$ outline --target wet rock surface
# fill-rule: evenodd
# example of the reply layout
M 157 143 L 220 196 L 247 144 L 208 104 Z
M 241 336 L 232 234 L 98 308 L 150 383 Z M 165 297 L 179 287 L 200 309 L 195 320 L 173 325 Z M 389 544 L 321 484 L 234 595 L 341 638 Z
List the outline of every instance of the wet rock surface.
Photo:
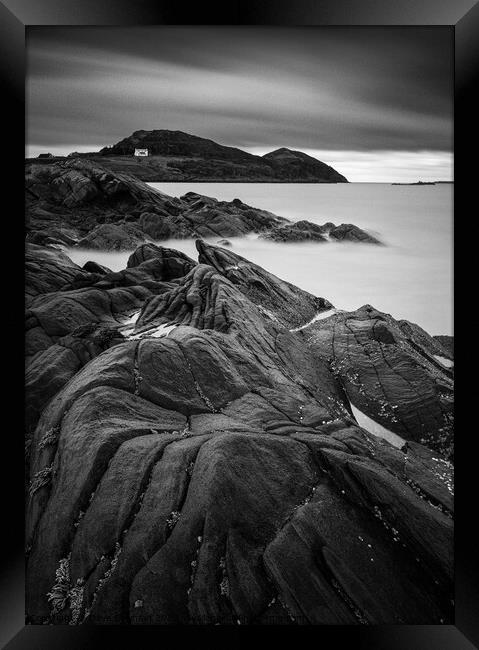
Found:
M 453 621 L 453 467 L 450 461 L 451 430 L 443 442 L 444 422 L 452 423 L 452 373 L 434 361 L 433 340 L 367 305 L 352 313 L 337 311 L 326 299 L 307 294 L 230 251 L 199 241 L 197 262 L 172 249 L 146 244 L 139 246 L 122 272 L 81 269 L 39 246 L 30 246 L 31 264 L 49 258 L 40 278 L 29 280 L 27 376 L 30 450 L 27 519 L 27 615 L 30 623 L 111 624 L 439 624 Z M 403 439 L 400 448 L 361 427 L 350 404 Z
M 342 224 L 338 226 L 330 222 L 322 225 L 303 220 L 290 224 L 277 226 L 266 233 L 260 235 L 261 238 L 275 241 L 286 242 L 293 242 L 310 241 L 325 242 L 329 241 L 362 243 L 373 244 L 382 244 L 379 240 L 363 230 L 352 224 Z
M 27 243 L 25 249 L 25 291 L 27 304 L 38 295 L 53 292 L 61 289 L 67 286 L 77 277 L 87 277 L 88 273 L 70 260 L 62 251 L 55 248 L 43 246 L 31 243 Z
M 433 338 L 439 343 L 442 349 L 440 353 L 445 354 L 446 358 L 453 359 L 454 357 L 454 336 L 439 335 L 435 335 Z
M 353 312 L 339 312 L 326 319 L 317 321 L 302 330 L 302 334 L 329 364 L 332 371 L 341 383 L 351 404 L 388 430 L 404 439 L 426 444 L 449 458 L 453 456 L 453 372 L 438 361 L 436 357 L 439 347 L 436 341 L 417 325 L 402 321 L 396 321 L 392 316 L 378 311 L 368 304 Z
M 250 206 L 238 199 L 228 202 L 190 192 L 179 198 L 171 197 L 155 190 L 134 176 L 110 171 L 101 165 L 82 158 L 72 158 L 45 164 L 27 164 L 25 173 L 26 213 L 28 241 L 38 245 L 65 246 L 106 250 L 131 250 L 145 242 L 188 237 L 215 238 L 241 237 L 252 233 L 261 234 L 272 241 L 324 241 L 323 231 L 332 240 L 378 243 L 374 238 L 355 226 L 343 224 L 330 230 L 306 221 L 295 223 L 267 211 Z
M 341 224 L 341 225 L 332 227 L 329 231 L 328 234 L 331 239 L 338 241 L 354 242 L 359 243 L 380 244 L 381 242 L 376 238 L 353 224 Z

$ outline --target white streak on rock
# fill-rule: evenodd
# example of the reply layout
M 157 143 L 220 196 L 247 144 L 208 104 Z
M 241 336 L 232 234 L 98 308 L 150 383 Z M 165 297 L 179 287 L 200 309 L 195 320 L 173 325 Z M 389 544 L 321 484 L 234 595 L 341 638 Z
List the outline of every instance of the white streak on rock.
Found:
M 126 325 L 124 326 L 135 324 L 141 311 L 142 310 L 139 310 L 135 312 L 124 321 L 123 320 L 123 325 Z
M 310 321 L 303 325 L 297 328 L 291 329 L 290 332 L 294 332 L 299 331 L 309 326 L 315 322 L 329 317 L 340 311 L 334 308 L 328 310 L 320 312 L 313 317 Z
M 132 314 L 127 319 L 123 321 L 121 328 L 120 326 L 120 331 L 125 337 L 129 337 L 133 333 L 135 326 L 137 320 L 142 310 L 138 310 Z
M 162 324 L 162 325 L 157 326 L 139 333 L 127 336 L 127 340 L 137 340 L 145 338 L 160 338 L 168 336 L 169 332 L 176 328 L 177 326 L 173 324 L 173 325 Z
M 446 358 L 439 355 L 433 355 L 435 359 L 439 361 L 442 365 L 448 368 L 453 367 L 454 365 L 454 361 L 451 360 Z
M 406 441 L 402 438 L 384 427 L 362 412 L 350 402 L 350 405 L 354 416 L 359 425 L 370 433 L 387 441 L 392 445 L 398 448 L 402 448 Z

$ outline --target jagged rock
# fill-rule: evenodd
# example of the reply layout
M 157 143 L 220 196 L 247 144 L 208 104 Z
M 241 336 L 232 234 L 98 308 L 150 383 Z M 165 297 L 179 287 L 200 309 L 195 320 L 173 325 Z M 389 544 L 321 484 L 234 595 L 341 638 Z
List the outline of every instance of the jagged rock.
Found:
M 304 230 L 310 230 L 314 232 L 323 233 L 327 233 L 336 226 L 331 222 L 326 222 L 325 224 L 321 225 L 310 222 L 306 220 L 302 220 L 295 222 L 295 226 L 299 229 Z
M 155 240 L 167 239 L 170 235 L 170 228 L 167 220 L 164 215 L 146 212 L 141 215 L 139 224 L 144 233 L 145 233 Z
M 78 240 L 78 233 L 75 229 L 69 228 L 56 227 L 52 226 L 45 230 L 36 230 L 28 232 L 26 239 L 26 241 L 39 245 L 48 246 L 48 245 L 63 246 L 73 246 L 77 244 Z
M 359 242 L 373 244 L 381 244 L 381 241 L 352 224 L 340 224 L 342 225 L 336 226 L 329 231 L 329 237 L 338 241 Z
M 163 205 L 172 200 L 132 177 L 121 174 L 112 174 L 99 165 L 93 164 L 83 159 L 72 158 L 50 164 L 31 164 L 26 166 L 25 173 L 26 204 L 27 226 L 31 229 L 50 229 L 59 225 L 73 227 L 84 236 L 100 223 L 121 223 L 135 211 L 163 211 Z
M 82 268 L 90 273 L 94 273 L 100 275 L 105 275 L 113 272 L 108 268 L 94 261 L 87 261 Z
M 81 276 L 87 277 L 88 274 L 70 260 L 65 253 L 57 249 L 45 247 L 30 243 L 27 243 L 25 250 L 25 291 L 27 304 L 34 298 L 39 295 L 56 291 L 70 284 L 76 277 Z
M 120 326 L 122 318 L 126 319 L 128 315 L 140 308 L 146 298 L 151 295 L 151 290 L 143 286 L 137 286 L 104 288 L 92 286 L 88 286 L 84 288 L 50 292 L 44 295 L 39 295 L 30 302 L 26 315 L 26 354 L 28 360 L 57 342 L 58 338 L 69 335 L 78 327 L 94 323 L 112 326 Z
M 210 245 L 198 239 L 196 246 L 199 252 L 199 259 L 200 263 L 211 265 L 237 287 L 255 304 L 261 309 L 266 317 L 274 320 L 278 319 L 282 323 L 291 327 L 303 324 L 312 318 L 317 312 L 332 308 L 331 303 L 323 298 L 318 298 L 280 279 L 253 263 L 235 253 Z
M 254 232 L 262 232 L 287 221 L 287 220 L 270 212 L 252 207 L 235 198 L 232 202 L 221 201 L 192 192 L 189 192 L 180 198 L 183 203 L 187 208 L 182 214 L 183 218 L 187 221 L 192 232 L 201 237 L 222 236 L 239 236 Z
M 200 237 L 228 237 L 241 236 L 251 233 L 260 233 L 262 237 L 275 241 L 324 241 L 328 239 L 369 243 L 380 243 L 377 239 L 352 224 L 335 225 L 330 223 L 321 226 L 304 220 L 296 223 L 267 211 L 254 208 L 237 199 L 227 202 L 189 192 L 180 198 L 170 197 L 153 189 L 133 176 L 108 172 L 101 166 L 80 158 L 70 158 L 49 164 L 31 164 L 26 167 L 26 209 L 30 240 L 42 244 L 63 244 L 109 250 L 128 250 L 149 239 L 160 240 L 171 238 Z
M 168 280 L 185 276 L 197 263 L 183 253 L 176 250 L 163 247 L 159 247 L 151 243 L 147 243 L 137 248 L 130 256 L 127 263 L 128 268 L 138 267 L 148 260 L 159 260 L 162 268 L 162 279 Z
M 448 457 L 453 454 L 453 389 L 452 372 L 435 359 L 438 343 L 422 329 L 405 321 L 398 321 L 366 304 L 355 312 L 339 312 L 326 319 L 317 321 L 300 331 L 312 347 L 328 360 L 333 371 L 340 380 L 350 402 L 358 409 L 387 430 L 405 439 L 422 442 L 433 447 Z
M 320 225 L 305 220 L 301 220 L 292 224 L 280 225 L 261 235 L 261 238 L 277 241 L 287 242 L 292 241 L 317 241 L 321 242 L 333 240 L 334 241 L 343 241 L 360 243 L 381 244 L 379 240 L 353 224 L 342 224 L 338 226 L 331 222 Z
M 82 367 L 75 369 L 69 356 L 60 362 L 70 380 L 47 396 L 36 392 L 41 416 L 32 437 L 27 517 L 27 615 L 30 623 L 191 624 L 241 623 L 252 624 L 435 624 L 452 622 L 453 475 L 451 462 L 412 439 L 397 448 L 358 426 L 348 400 L 361 391 L 354 378 L 331 362 L 345 359 L 353 371 L 358 368 L 370 392 L 373 372 L 394 404 L 404 398 L 409 412 L 430 423 L 441 408 L 433 382 L 449 385 L 451 379 L 433 364 L 418 338 L 411 347 L 399 323 L 368 306 L 349 314 L 339 312 L 309 325 L 311 317 L 332 305 L 297 289 L 229 251 L 198 241 L 199 264 L 169 249 L 144 245 L 132 256 L 125 272 L 152 279 L 160 267 L 176 276 L 162 281 L 156 294 L 146 287 L 98 288 L 108 275 L 91 287 L 37 296 L 27 317 L 30 325 L 37 319 L 54 349 L 44 351 L 46 372 L 62 350 L 73 353 Z M 89 352 L 99 324 L 109 333 L 103 350 Z M 120 314 L 142 310 L 127 334 Z M 403 384 L 402 374 L 414 383 L 414 399 Z M 401 422 L 412 424 L 401 411 Z
M 416 324 L 405 320 L 398 321 L 399 326 L 412 345 L 418 344 L 430 354 L 430 355 L 443 356 L 448 359 L 453 359 L 453 355 L 449 349 L 443 345 L 440 339 L 444 337 L 430 336 L 426 331 Z
M 332 240 L 339 241 L 346 241 L 376 244 L 381 244 L 381 242 L 358 227 L 351 224 L 342 224 L 338 226 L 330 222 L 320 225 L 305 220 L 301 220 L 292 224 L 281 225 L 273 228 L 269 231 L 260 235 L 261 238 L 276 241 L 287 242 L 310 241 L 324 242 Z
M 25 419 L 27 431 L 31 430 L 36 424 L 43 409 L 48 402 L 67 382 L 76 372 L 93 358 L 106 349 L 123 341 L 123 338 L 116 328 L 98 327 L 88 325 L 74 329 L 69 335 L 59 338 L 56 343 L 35 355 L 32 361 L 27 367 L 25 379 L 26 402 Z
M 78 247 L 105 250 L 130 250 L 143 243 L 146 239 L 142 231 L 134 225 L 128 224 L 101 224 L 96 227 L 78 242 Z
M 442 350 L 446 352 L 446 357 L 452 359 L 454 358 L 454 337 L 447 335 L 436 335 L 432 337 L 442 346 Z
M 324 235 L 325 231 L 324 227 L 307 221 L 300 221 L 293 224 L 277 227 L 266 233 L 261 235 L 261 238 L 276 241 L 288 242 L 303 241 L 312 241 L 323 242 L 328 241 Z
M 26 169 L 26 201 L 27 223 L 31 231 L 41 231 L 43 238 L 52 236 L 60 224 L 67 223 L 82 235 L 76 245 L 81 247 L 102 248 L 108 250 L 120 250 L 131 249 L 150 238 L 156 239 L 194 237 L 240 236 L 253 232 L 263 232 L 288 220 L 263 210 L 259 210 L 239 201 L 225 202 L 190 192 L 180 199 L 168 196 L 151 188 L 134 177 L 123 174 L 112 175 L 103 168 L 82 159 L 72 158 L 65 161 L 44 165 L 29 165 Z
M 131 313 L 139 310 L 146 297 L 170 289 L 169 281 L 181 277 L 196 263 L 182 253 L 169 249 L 162 249 L 150 244 L 138 248 L 129 261 L 130 267 L 117 273 L 91 262 L 86 264 L 90 270 L 77 267 L 62 253 L 30 245 L 27 249 L 27 289 L 30 299 L 27 315 L 26 342 L 26 420 L 28 432 L 35 425 L 43 407 L 54 394 L 84 365 L 92 358 L 112 345 L 124 340 L 118 329 Z M 61 294 L 56 293 L 59 288 L 64 289 Z

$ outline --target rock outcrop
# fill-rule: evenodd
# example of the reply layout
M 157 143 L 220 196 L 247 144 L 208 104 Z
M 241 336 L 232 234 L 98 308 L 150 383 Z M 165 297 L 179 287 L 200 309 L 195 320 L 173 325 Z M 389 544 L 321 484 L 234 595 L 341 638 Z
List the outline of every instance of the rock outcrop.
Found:
M 78 247 L 83 248 L 117 251 L 128 250 L 135 248 L 146 241 L 145 233 L 136 226 L 129 224 L 100 224 L 94 228 L 84 237 L 78 241 Z
M 438 356 L 442 356 L 450 360 L 454 360 L 454 340 L 452 336 L 435 336 L 431 337 L 426 331 L 416 324 L 406 320 L 400 320 L 398 322 L 401 329 L 409 339 L 418 341 L 421 346 L 427 350 L 430 355 Z
M 58 258 L 66 282 L 47 293 L 36 291 L 26 318 L 32 332 L 28 400 L 33 422 L 30 447 L 27 522 L 27 615 L 30 623 L 77 624 L 430 624 L 453 623 L 453 466 L 438 450 L 445 415 L 450 413 L 452 374 L 437 365 L 414 331 L 405 333 L 398 321 L 367 306 L 349 314 L 335 310 L 327 300 L 305 293 L 228 250 L 198 241 L 198 263 L 175 251 L 145 243 L 130 258 L 127 270 L 112 274 L 77 268 L 83 287 L 75 288 L 74 266 Z M 353 406 L 398 434 L 400 445 L 362 427 Z M 39 288 L 50 286 L 56 267 L 51 262 Z M 43 260 L 41 247 L 32 247 L 31 255 Z M 431 438 L 420 444 L 425 430 Z
M 351 405 L 381 426 L 383 435 L 397 441 L 396 436 L 428 445 L 450 459 L 453 455 L 453 373 L 436 359 L 438 345 L 433 338 L 418 326 L 402 321 L 397 321 L 389 315 L 379 312 L 368 304 L 353 312 L 338 312 L 323 320 L 318 320 L 301 330 L 302 334 L 329 364 L 332 371 L 339 379 Z
M 439 335 L 435 335 L 433 338 L 439 343 L 442 349 L 438 354 L 445 354 L 446 358 L 453 359 L 454 357 L 454 336 Z
M 26 300 L 27 306 L 25 344 L 27 366 L 26 375 L 27 392 L 26 409 L 27 432 L 34 427 L 45 404 L 82 367 L 101 352 L 122 340 L 121 326 L 134 313 L 138 313 L 146 298 L 170 288 L 170 282 L 184 275 L 196 263 L 182 253 L 168 249 L 160 249 L 151 244 L 139 247 L 129 259 L 128 268 L 120 272 L 114 272 L 89 262 L 89 270 L 75 265 L 63 253 L 28 244 L 26 254 Z
M 300 221 L 295 223 L 282 225 L 274 228 L 266 233 L 260 235 L 260 238 L 280 242 L 299 242 L 306 241 L 327 242 L 326 233 L 323 226 L 306 221 Z
M 373 244 L 380 244 L 381 242 L 376 238 L 353 224 L 341 224 L 330 229 L 328 234 L 330 238 L 339 241 L 359 242 Z
M 304 220 L 292 223 L 277 226 L 265 233 L 260 235 L 261 238 L 275 241 L 286 242 L 293 242 L 312 241 L 325 242 L 329 241 L 362 243 L 373 244 L 382 244 L 379 240 L 363 230 L 352 224 L 342 224 L 338 226 L 330 222 L 320 225 Z
M 27 304 L 38 295 L 53 292 L 59 290 L 68 285 L 76 278 L 81 277 L 87 277 L 87 272 L 71 261 L 62 251 L 55 248 L 41 246 L 27 242 L 25 250 L 25 291 Z
M 36 243 L 74 245 L 86 248 L 98 248 L 108 250 L 131 250 L 141 243 L 154 239 L 194 237 L 217 237 L 240 236 L 254 232 L 262 232 L 288 221 L 267 211 L 256 209 L 236 199 L 231 202 L 224 202 L 190 192 L 180 199 L 167 196 L 132 177 L 123 174 L 113 175 L 101 167 L 82 160 L 70 159 L 66 161 L 47 165 L 29 165 L 26 170 L 26 201 L 28 240 Z M 63 240 L 59 231 L 61 225 L 63 229 Z
M 26 166 L 26 216 L 28 233 L 27 241 L 41 245 L 78 247 L 107 250 L 132 250 L 144 242 L 180 238 L 215 238 L 238 237 L 254 233 L 274 241 L 353 241 L 367 243 L 381 243 L 376 239 L 352 224 L 335 225 L 330 222 L 321 226 L 307 221 L 292 222 L 271 212 L 250 206 L 239 199 L 224 201 L 190 192 L 179 198 L 167 196 L 130 175 L 113 173 L 101 166 L 83 159 L 70 158 L 47 164 L 31 164 Z
M 66 227 L 84 237 L 100 224 L 109 224 L 122 225 L 131 220 L 139 220 L 142 213 L 150 210 L 160 214 L 173 216 L 178 213 L 177 200 L 155 191 L 146 184 L 126 175 L 114 175 L 103 168 L 87 161 L 74 158 L 50 164 L 27 165 L 25 172 L 26 207 L 27 225 L 32 238 L 32 232 L 44 231 L 51 232 L 53 228 Z
M 232 283 L 239 288 L 242 293 L 261 310 L 265 318 L 274 322 L 278 321 L 288 327 L 296 327 L 310 320 L 317 313 L 327 310 L 332 307 L 331 303 L 324 298 L 316 297 L 289 283 L 278 278 L 264 269 L 232 251 L 210 245 L 198 239 L 196 246 L 199 253 L 199 262 L 211 266 Z

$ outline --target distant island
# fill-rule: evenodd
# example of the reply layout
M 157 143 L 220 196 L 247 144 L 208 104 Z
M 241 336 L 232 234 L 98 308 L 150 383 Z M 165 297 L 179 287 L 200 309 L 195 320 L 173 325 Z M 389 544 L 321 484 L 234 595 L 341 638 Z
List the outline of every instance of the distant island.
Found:
M 269 182 L 344 183 L 348 182 L 344 176 L 330 166 L 300 151 L 281 148 L 261 156 L 254 155 L 237 148 L 221 145 L 211 140 L 179 131 L 161 130 L 139 130 L 109 147 L 105 147 L 97 152 L 78 153 L 74 152 L 67 157 L 58 157 L 45 153 L 34 159 L 28 159 L 28 163 L 55 161 L 73 157 L 82 158 L 98 163 L 113 172 L 130 174 L 145 182 Z
M 394 182 L 390 184 L 392 185 L 428 185 L 447 184 L 451 184 L 455 181 L 418 181 L 414 182 Z

